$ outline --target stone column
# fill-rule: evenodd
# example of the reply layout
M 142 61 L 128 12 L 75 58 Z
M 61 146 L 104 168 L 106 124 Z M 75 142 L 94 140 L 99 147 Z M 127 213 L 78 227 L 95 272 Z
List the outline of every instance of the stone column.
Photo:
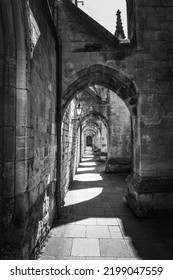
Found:
M 101 132 L 102 130 L 101 139 L 101 152 L 107 153 L 107 130 L 105 126 L 101 123 Z
M 135 157 L 134 161 L 135 165 L 134 172 L 127 178 L 128 188 L 127 200 L 135 214 L 139 216 L 150 216 L 162 214 L 173 214 L 173 145 L 172 147 L 173 140 L 173 132 L 172 134 L 173 120 L 171 110 L 173 103 L 173 97 L 168 95 L 166 99 L 162 94 L 151 94 L 146 97 L 145 93 L 140 99 L 139 114 L 140 116 L 137 123 L 135 131 L 137 136 L 135 148 Z
M 133 14 L 136 14 L 137 23 L 133 30 L 136 35 L 137 41 L 137 49 L 139 52 L 136 58 L 139 62 L 136 71 L 136 83 L 139 89 L 138 112 L 137 119 L 134 125 L 134 135 L 135 139 L 134 152 L 134 164 L 133 173 L 127 178 L 128 188 L 127 201 L 137 216 L 150 216 L 164 214 L 173 214 L 173 119 L 173 97 L 172 93 L 173 77 L 173 56 L 170 47 L 173 43 L 172 29 L 173 27 L 173 16 L 170 12 L 170 7 L 171 1 L 164 2 L 164 6 L 160 5 L 159 1 L 150 1 L 134 0 L 136 9 L 133 8 Z M 153 12 L 157 9 L 159 13 Z M 130 11 L 128 16 L 131 17 Z
M 109 116 L 108 115 L 109 123 L 109 140 L 108 157 L 105 168 L 106 172 L 125 172 L 131 169 L 131 132 L 130 113 L 128 109 L 122 100 L 115 94 L 111 93 L 110 95 Z

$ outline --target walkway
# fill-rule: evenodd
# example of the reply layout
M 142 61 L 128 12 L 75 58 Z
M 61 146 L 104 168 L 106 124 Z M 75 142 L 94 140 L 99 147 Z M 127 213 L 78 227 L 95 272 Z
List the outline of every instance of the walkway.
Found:
M 173 259 L 173 220 L 167 219 L 140 219 L 134 216 L 129 209 L 126 203 L 125 197 L 126 191 L 126 186 L 125 179 L 128 174 L 108 174 L 104 172 L 104 164 L 101 162 L 97 162 L 91 152 L 88 151 L 78 169 L 72 188 L 68 193 L 66 199 L 61 220 L 56 220 L 50 234 L 49 239 L 40 257 L 43 260 L 48 259 L 62 260 L 66 259 L 70 260 L 89 259 L 105 259 L 149 259 Z

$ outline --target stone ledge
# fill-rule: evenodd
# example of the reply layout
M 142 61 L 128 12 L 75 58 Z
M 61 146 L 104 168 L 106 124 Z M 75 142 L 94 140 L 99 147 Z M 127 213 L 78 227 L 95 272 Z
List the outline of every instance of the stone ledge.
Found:
M 107 173 L 122 172 L 127 172 L 131 170 L 131 160 L 126 158 L 122 158 L 118 157 L 119 158 L 114 158 L 110 157 L 112 158 L 108 158 L 106 162 L 105 170 Z

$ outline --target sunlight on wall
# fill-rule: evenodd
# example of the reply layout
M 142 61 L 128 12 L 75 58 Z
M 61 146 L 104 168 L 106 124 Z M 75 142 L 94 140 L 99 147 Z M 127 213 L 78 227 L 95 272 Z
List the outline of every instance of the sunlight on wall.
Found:
M 34 50 L 41 34 L 40 30 L 39 29 L 38 25 L 33 14 L 29 5 L 29 2 L 28 4 L 29 13 L 30 19 L 30 57 L 33 58 L 33 56 Z
M 50 228 L 49 224 L 50 216 L 49 212 L 50 200 L 49 196 L 47 195 L 47 191 L 45 191 L 44 199 L 42 207 L 43 207 L 42 210 L 42 218 L 38 223 L 38 227 L 36 239 L 36 242 L 40 242 L 41 245 L 41 242 L 45 235 L 46 234 L 49 232 Z

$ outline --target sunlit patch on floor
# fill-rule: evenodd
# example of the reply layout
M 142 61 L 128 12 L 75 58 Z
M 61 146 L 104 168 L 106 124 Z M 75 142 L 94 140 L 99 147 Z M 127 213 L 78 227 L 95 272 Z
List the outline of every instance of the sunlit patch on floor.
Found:
M 76 174 L 74 178 L 74 180 L 83 182 L 87 182 L 92 181 L 92 182 L 95 181 L 102 181 L 103 179 L 101 175 L 99 174 L 88 173 L 86 174 Z
M 81 202 L 86 202 L 92 199 L 97 199 L 98 196 L 102 193 L 103 189 L 104 188 L 100 188 L 94 187 L 96 188 L 90 188 L 79 190 L 72 190 L 68 192 L 68 194 L 65 199 L 65 206 L 70 206 L 76 204 L 83 203 Z
M 88 162 L 90 163 L 86 162 L 82 162 L 81 164 L 80 162 L 80 166 L 96 166 L 96 163 L 94 162 Z
M 93 167 L 79 167 L 78 170 L 78 174 L 79 172 L 92 171 L 96 169 Z

